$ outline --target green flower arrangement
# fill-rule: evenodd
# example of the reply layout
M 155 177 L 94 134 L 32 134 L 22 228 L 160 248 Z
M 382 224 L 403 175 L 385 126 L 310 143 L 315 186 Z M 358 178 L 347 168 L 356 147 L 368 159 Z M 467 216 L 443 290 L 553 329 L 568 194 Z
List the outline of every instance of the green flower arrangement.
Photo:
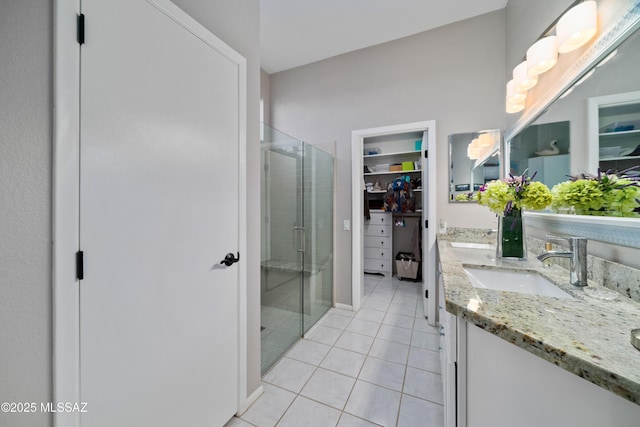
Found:
M 490 182 L 481 187 L 474 197 L 477 202 L 481 205 L 486 206 L 493 212 L 499 215 L 505 216 L 515 209 L 520 210 L 524 208 L 534 210 L 544 209 L 552 203 L 552 196 L 548 187 L 544 184 L 533 180 L 535 173 L 530 177 L 526 176 L 526 172 L 521 176 L 514 176 L 510 174 L 507 178 Z
M 572 209 L 579 215 L 587 215 L 633 217 L 640 217 L 640 184 L 638 175 L 631 174 L 635 167 L 616 174 L 609 171 L 603 173 L 599 169 L 597 175 L 584 174 L 576 175 L 569 180 L 555 185 L 551 190 L 553 198 L 551 206 L 552 210 L 560 212 Z
M 472 192 L 468 192 L 470 193 L 466 193 L 458 194 L 455 198 L 456 201 L 465 202 L 467 202 L 471 200 L 474 200 L 474 193 Z

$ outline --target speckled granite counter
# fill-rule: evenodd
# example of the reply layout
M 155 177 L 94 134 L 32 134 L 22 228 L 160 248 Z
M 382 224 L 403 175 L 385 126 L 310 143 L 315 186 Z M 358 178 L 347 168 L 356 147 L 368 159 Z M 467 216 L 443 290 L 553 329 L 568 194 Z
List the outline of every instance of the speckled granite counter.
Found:
M 495 260 L 495 250 L 452 247 L 450 241 L 463 241 L 464 234 L 437 238 L 443 277 L 447 311 L 548 361 L 628 400 L 640 405 L 640 352 L 630 344 L 630 330 L 640 327 L 640 304 L 622 295 L 612 302 L 593 299 L 568 283 L 568 271 L 558 266 L 544 267 L 531 253 L 527 262 Z M 576 298 L 572 300 L 474 288 L 463 269 L 465 265 L 481 266 L 485 268 L 506 268 L 532 270 L 539 272 Z

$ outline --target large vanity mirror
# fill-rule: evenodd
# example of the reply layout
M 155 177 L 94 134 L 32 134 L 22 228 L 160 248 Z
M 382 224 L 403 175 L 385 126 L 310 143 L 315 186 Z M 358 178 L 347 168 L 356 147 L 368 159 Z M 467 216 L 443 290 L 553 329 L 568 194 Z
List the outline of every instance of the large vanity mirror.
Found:
M 449 135 L 449 201 L 453 202 L 468 201 L 468 195 L 476 191 L 485 183 L 500 178 L 500 155 L 501 133 L 500 129 L 492 129 L 473 132 L 461 133 Z
M 505 173 L 521 174 L 527 170 L 529 175 L 537 171 L 536 179 L 552 187 L 559 182 L 568 180 L 570 175 L 582 173 L 596 174 L 599 168 L 603 171 L 622 171 L 630 167 L 640 166 L 640 81 L 638 75 L 640 61 L 640 12 L 633 10 L 620 19 L 618 27 L 624 26 L 624 30 L 614 36 L 603 37 L 590 49 L 591 55 L 587 64 L 577 71 L 557 93 L 548 94 L 549 103 L 538 105 L 538 112 L 527 112 L 505 136 Z M 548 212 L 544 213 L 528 213 L 529 223 L 550 231 L 585 235 L 592 239 L 640 248 L 640 218 L 618 218 L 569 215 Z

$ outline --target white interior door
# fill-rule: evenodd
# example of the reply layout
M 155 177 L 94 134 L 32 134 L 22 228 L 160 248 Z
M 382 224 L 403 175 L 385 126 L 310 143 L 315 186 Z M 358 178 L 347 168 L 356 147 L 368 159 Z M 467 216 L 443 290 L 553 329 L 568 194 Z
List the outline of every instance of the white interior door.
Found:
M 239 113 L 238 66 L 187 27 L 189 26 L 149 0 L 82 0 L 86 26 L 85 44 L 81 46 L 80 221 L 80 246 L 84 254 L 84 278 L 80 285 L 80 394 L 89 411 L 81 415 L 82 426 L 221 426 L 236 412 L 238 379 L 238 264 L 227 267 L 220 264 L 226 253 L 238 251 L 239 143 Z

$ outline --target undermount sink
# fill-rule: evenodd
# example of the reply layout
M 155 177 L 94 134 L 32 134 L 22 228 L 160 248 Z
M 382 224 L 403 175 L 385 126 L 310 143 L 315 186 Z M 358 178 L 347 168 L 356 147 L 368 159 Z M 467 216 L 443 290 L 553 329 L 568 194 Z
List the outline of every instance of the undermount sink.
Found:
M 489 244 L 481 243 L 458 242 L 451 242 L 451 246 L 454 247 L 461 248 L 482 249 L 495 249 L 495 246 Z
M 495 269 L 489 269 L 469 267 L 465 267 L 464 270 L 470 280 L 473 287 L 503 291 L 568 299 L 574 299 L 571 295 L 558 288 L 555 284 L 536 272 Z

